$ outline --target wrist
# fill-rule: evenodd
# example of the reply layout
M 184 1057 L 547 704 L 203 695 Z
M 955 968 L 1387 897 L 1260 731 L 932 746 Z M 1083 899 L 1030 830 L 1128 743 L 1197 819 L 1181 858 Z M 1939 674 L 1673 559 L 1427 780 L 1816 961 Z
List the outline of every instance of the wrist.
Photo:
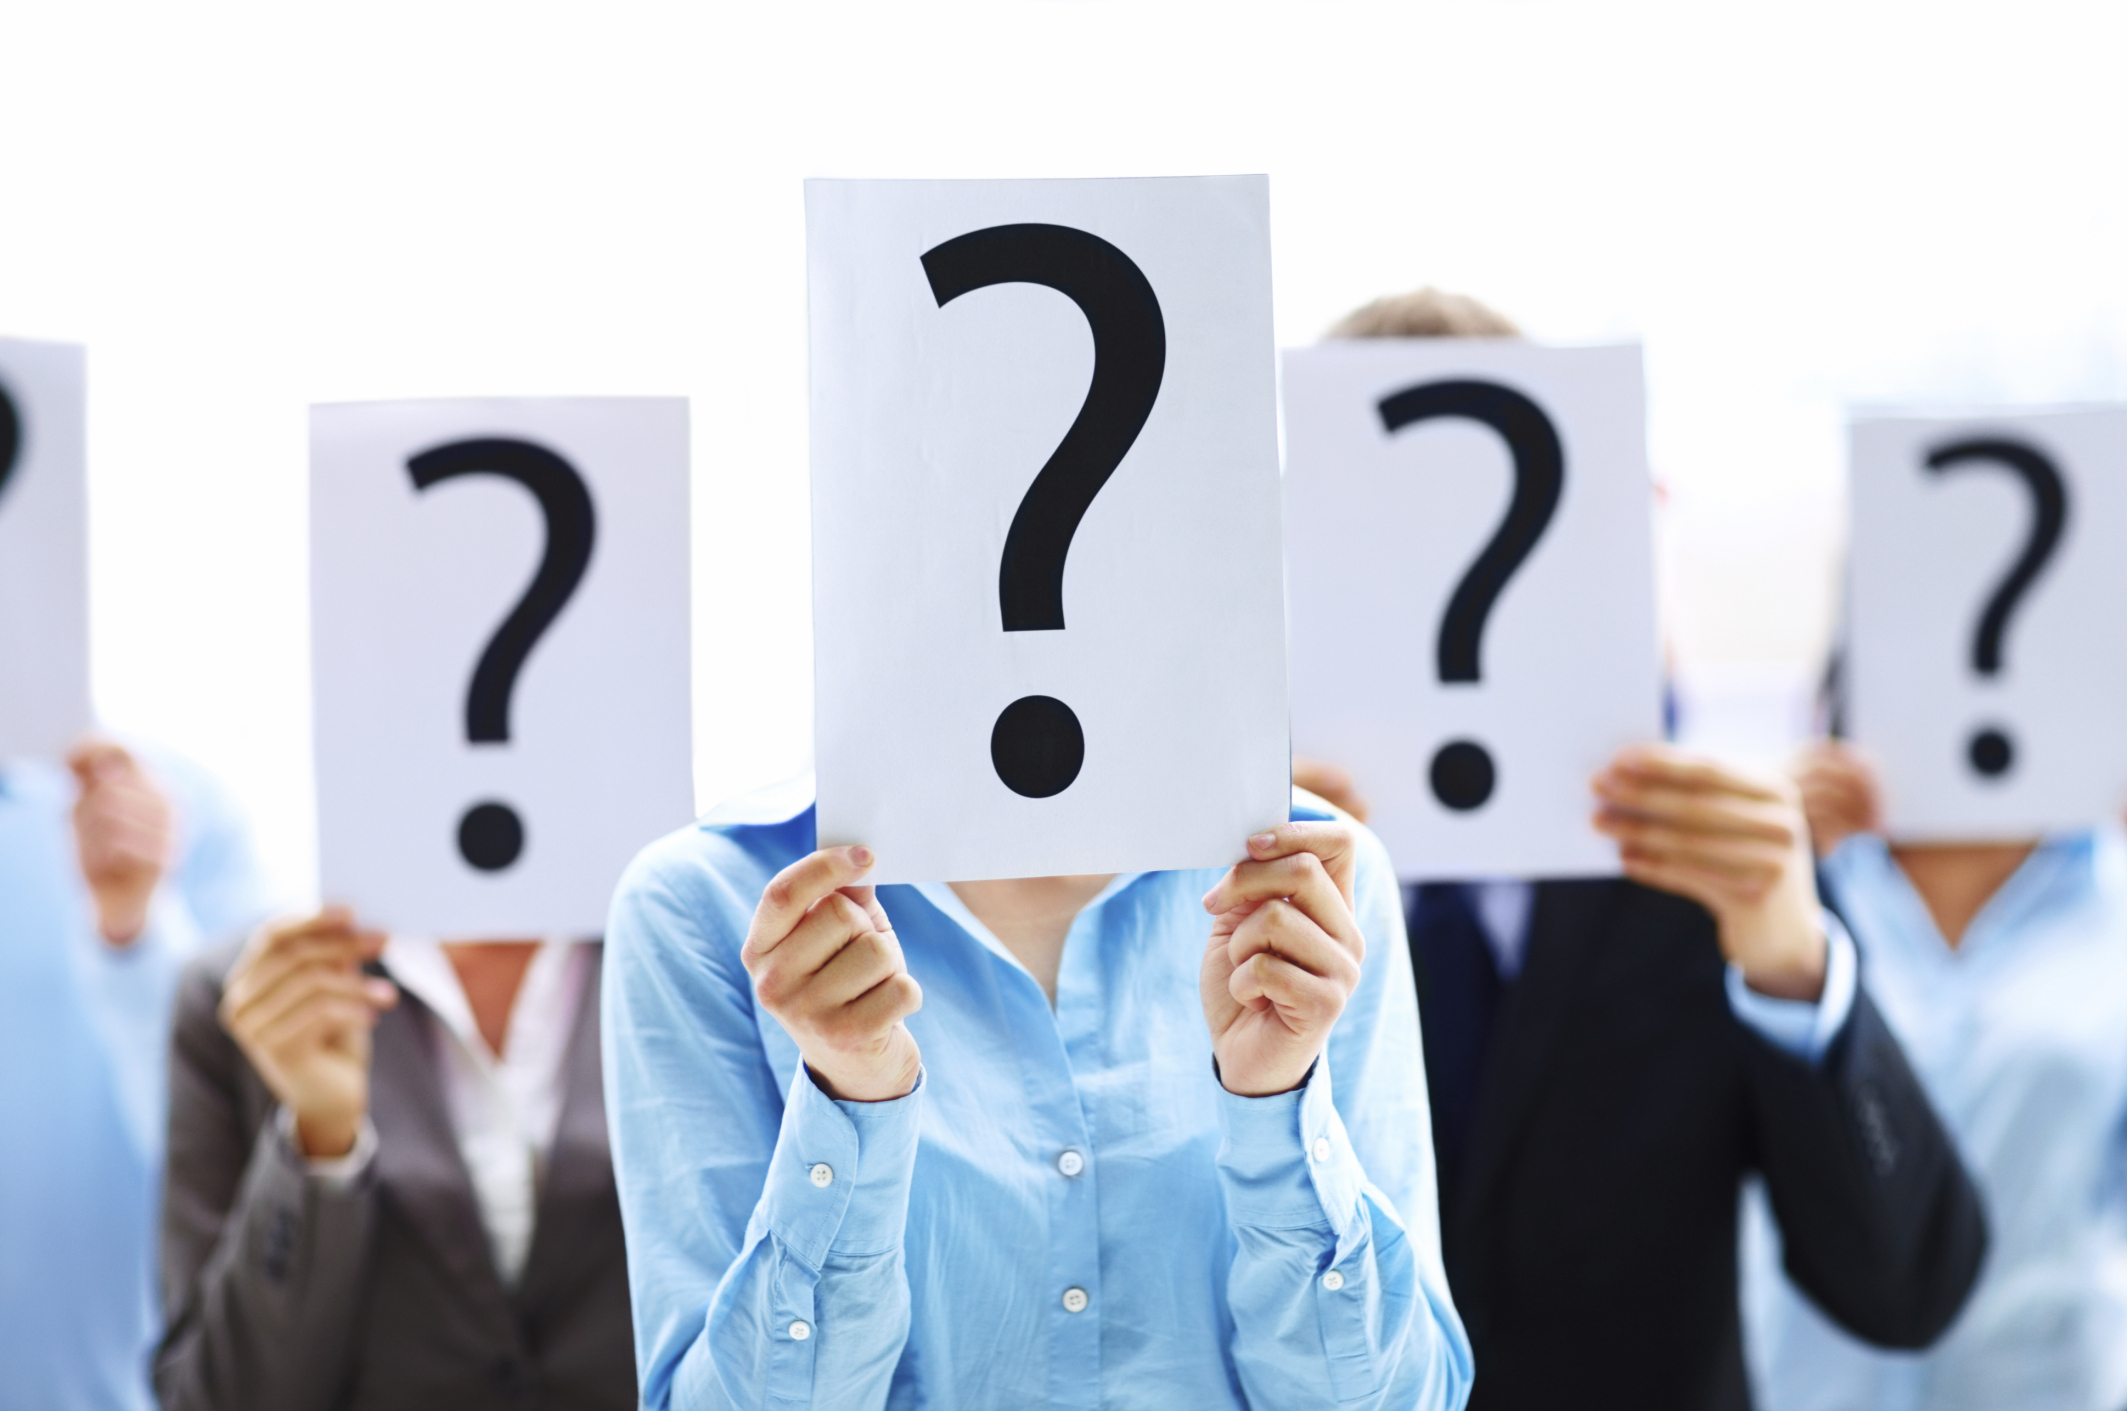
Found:
M 814 1083 L 824 1094 L 834 1100 L 870 1103 L 896 1100 L 906 1096 L 915 1089 L 921 1072 L 920 1054 L 914 1053 L 912 1044 L 906 1063 L 880 1067 L 855 1068 L 824 1065 L 806 1056 L 805 1063 Z
M 305 1114 L 298 1112 L 294 1124 L 294 1138 L 298 1154 L 308 1160 L 330 1160 L 346 1156 L 353 1150 L 360 1132 L 362 1114 Z
M 1829 945 L 1821 925 L 1812 921 L 1804 934 L 1788 944 L 1756 948 L 1753 953 L 1734 957 L 1746 985 L 1756 993 L 1776 999 L 1815 1003 L 1824 993 L 1828 967 Z

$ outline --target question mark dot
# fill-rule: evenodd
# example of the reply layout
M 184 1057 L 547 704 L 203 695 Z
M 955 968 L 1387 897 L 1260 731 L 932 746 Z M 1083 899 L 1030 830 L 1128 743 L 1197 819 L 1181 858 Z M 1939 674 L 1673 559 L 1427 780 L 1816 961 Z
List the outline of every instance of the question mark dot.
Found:
M 1467 812 L 1479 808 L 1490 799 L 1496 783 L 1496 771 L 1492 758 L 1482 745 L 1467 740 L 1451 741 L 1437 751 L 1430 765 L 1430 782 L 1436 798 L 1447 808 L 1460 812 Z
M 524 842 L 524 828 L 519 816 L 506 804 L 490 801 L 474 805 L 462 816 L 458 830 L 458 844 L 461 855 L 472 867 L 485 872 L 501 871 L 512 865 L 522 853 Z
M 1014 792 L 1029 798 L 1047 798 L 1066 790 L 1076 778 L 1084 762 L 1085 744 L 1082 726 L 1069 706 L 1051 696 L 1028 696 L 1012 702 L 999 716 L 993 730 L 991 744 L 992 763 L 1000 780 Z
M 1968 758 L 1973 769 L 1982 776 L 1989 778 L 1999 777 L 2009 771 L 2014 762 L 2014 745 L 2007 735 L 1998 729 L 1989 727 L 1976 732 L 1968 744 Z

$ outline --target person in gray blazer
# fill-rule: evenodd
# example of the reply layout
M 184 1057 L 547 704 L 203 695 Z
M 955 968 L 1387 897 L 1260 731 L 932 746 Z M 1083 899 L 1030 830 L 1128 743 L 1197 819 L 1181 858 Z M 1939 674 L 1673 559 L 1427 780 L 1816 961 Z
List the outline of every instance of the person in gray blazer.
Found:
M 599 1063 L 599 944 L 558 940 L 445 944 L 364 930 L 339 908 L 263 929 L 246 943 L 200 956 L 181 980 L 172 1051 L 168 1165 L 161 1224 L 166 1329 L 153 1374 L 165 1411 L 419 1411 L 423 1408 L 625 1408 L 637 1403 L 623 1237 L 609 1156 Z

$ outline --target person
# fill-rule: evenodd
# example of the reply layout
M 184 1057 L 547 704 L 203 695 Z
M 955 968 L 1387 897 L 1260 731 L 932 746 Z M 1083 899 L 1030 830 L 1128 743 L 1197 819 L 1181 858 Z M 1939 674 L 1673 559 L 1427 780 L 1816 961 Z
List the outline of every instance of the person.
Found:
M 638 1362 L 646 1407 L 808 1406 L 844 1411 L 891 1406 L 1197 1408 L 1254 1406 L 1461 1407 L 1471 1362 L 1440 1265 L 1419 1038 L 1393 875 L 1373 836 L 1314 808 L 1240 845 L 1232 869 L 868 887 L 868 847 L 816 848 L 809 785 L 743 799 L 641 854 L 615 895 L 607 959 L 607 1081 L 636 1309 Z
M 251 923 L 261 910 L 263 889 L 245 828 L 230 801 L 203 771 L 175 757 L 136 751 L 112 740 L 91 738 L 59 764 L 20 758 L 0 769 L 0 1121 L 8 1136 L 0 1167 L 0 1407 L 25 1411 L 144 1411 L 152 1402 L 145 1368 L 157 1327 L 151 1269 L 153 1207 L 162 1148 L 163 1065 L 170 1000 L 181 964 L 208 939 Z
M 162 1224 L 167 1331 L 155 1361 L 155 1381 L 165 1411 L 360 1411 L 428 1407 L 628 1408 L 636 1405 L 624 1250 L 608 1149 L 599 1054 L 599 945 L 562 939 L 446 943 L 364 929 L 345 907 L 263 926 L 246 941 L 202 956 L 183 976 L 173 1042 L 169 1169 Z
M 1754 1249 L 1747 1265 L 1763 1400 L 1774 1411 L 1840 1408 L 1899 1411 L 1968 1406 L 2015 1407 L 2022 1411 L 2114 1411 L 2127 1402 L 2127 1289 L 2121 1288 L 2123 1132 L 2127 1132 L 2127 836 L 2116 823 L 1993 843 L 1895 843 L 1885 839 L 1883 790 L 1869 761 L 1851 746 L 1829 739 L 1806 751 L 1794 766 L 1830 900 L 1847 922 L 1882 1010 L 1952 1131 L 1985 1199 L 1993 1234 L 1991 1253 L 1967 1309 L 1942 1340 L 1926 1353 L 1893 1354 L 1865 1346 L 1824 1318 L 1779 1271 L 1770 1245 Z
M 1481 1371 L 1472 1405 L 1484 1411 L 1558 1407 L 1707 1408 L 1749 1405 L 1738 1307 L 1737 1210 L 1745 1178 L 1760 1173 L 1789 1238 L 1786 1267 L 1817 1304 L 1857 1336 L 1885 1346 L 1924 1347 L 1951 1322 L 1971 1286 L 1986 1244 L 1981 1207 L 1948 1137 L 1858 977 L 1852 941 L 1819 907 L 1796 786 L 1662 745 L 1624 750 L 1594 779 L 1596 827 L 1619 843 L 1623 877 L 1437 882 L 1410 888 L 1408 926 L 1423 1022 L 1447 1270 Z M 1510 321 L 1467 298 L 1426 290 L 1370 303 L 1333 328 L 1331 337 L 1519 336 Z M 1313 761 L 1298 777 L 1327 780 Z

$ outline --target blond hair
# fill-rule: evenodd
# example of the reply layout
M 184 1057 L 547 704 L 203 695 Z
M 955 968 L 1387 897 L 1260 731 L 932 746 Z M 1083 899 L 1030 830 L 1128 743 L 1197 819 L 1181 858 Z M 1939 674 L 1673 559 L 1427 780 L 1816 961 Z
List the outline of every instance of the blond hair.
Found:
M 1427 286 L 1411 292 L 1377 298 L 1339 320 L 1324 336 L 1334 339 L 1448 337 L 1521 337 L 1520 329 L 1510 320 L 1474 298 Z

